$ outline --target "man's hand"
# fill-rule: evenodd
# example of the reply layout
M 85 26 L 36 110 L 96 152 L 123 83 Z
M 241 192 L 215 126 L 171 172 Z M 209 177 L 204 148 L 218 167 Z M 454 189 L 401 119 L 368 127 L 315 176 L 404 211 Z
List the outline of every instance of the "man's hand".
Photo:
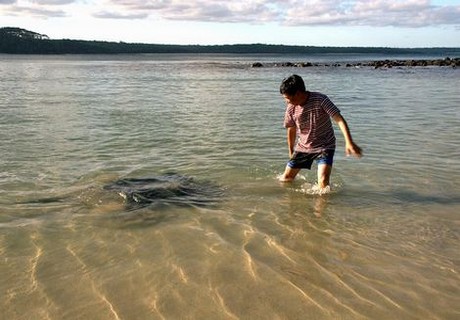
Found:
M 363 153 L 361 148 L 353 142 L 350 143 L 345 145 L 345 152 L 347 156 L 351 156 L 350 155 L 354 156 L 358 158 L 361 158 Z

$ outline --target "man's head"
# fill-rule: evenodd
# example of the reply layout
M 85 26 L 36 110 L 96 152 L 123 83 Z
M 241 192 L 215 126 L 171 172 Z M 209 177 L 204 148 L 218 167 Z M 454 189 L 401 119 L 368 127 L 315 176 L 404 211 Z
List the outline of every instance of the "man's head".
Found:
M 280 92 L 288 103 L 295 105 L 301 105 L 306 102 L 307 96 L 305 86 L 303 79 L 299 76 L 295 74 L 291 76 L 284 79 L 280 87 Z
M 299 76 L 294 74 L 284 79 L 283 80 L 280 87 L 280 92 L 282 95 L 293 96 L 298 92 L 304 93 L 306 91 L 305 86 L 303 79 Z

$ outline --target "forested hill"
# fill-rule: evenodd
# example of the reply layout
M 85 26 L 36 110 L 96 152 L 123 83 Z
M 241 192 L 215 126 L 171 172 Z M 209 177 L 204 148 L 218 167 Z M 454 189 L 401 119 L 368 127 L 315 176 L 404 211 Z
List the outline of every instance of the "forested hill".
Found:
M 300 54 L 335 53 L 343 54 L 350 53 L 375 54 L 428 54 L 448 56 L 451 55 L 458 56 L 460 48 L 417 48 L 413 49 L 399 48 L 355 47 L 331 47 L 297 46 L 257 44 L 213 45 L 177 45 L 132 43 L 116 42 L 94 41 L 72 40 L 67 39 L 53 40 L 47 36 L 34 32 L 18 28 L 8 27 L 0 28 L 0 53 L 17 54 L 97 54 L 146 53 L 224 53 L 247 54 Z

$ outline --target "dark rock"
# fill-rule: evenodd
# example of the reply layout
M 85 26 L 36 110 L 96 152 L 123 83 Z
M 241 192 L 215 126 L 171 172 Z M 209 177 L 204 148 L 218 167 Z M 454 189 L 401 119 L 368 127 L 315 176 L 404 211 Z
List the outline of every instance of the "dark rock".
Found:
M 361 67 L 363 66 L 372 67 L 375 69 L 383 68 L 388 69 L 396 67 L 400 68 L 409 67 L 425 67 L 429 66 L 450 67 L 460 67 L 460 58 L 453 58 L 447 57 L 443 59 L 428 60 L 424 59 L 414 60 L 416 59 L 406 60 L 388 60 L 390 59 L 382 60 L 371 61 L 367 62 L 347 63 L 344 65 L 349 68 L 352 67 Z M 341 67 L 341 63 L 335 63 L 331 64 L 327 63 L 321 64 L 322 63 L 300 62 L 296 63 L 288 62 L 283 62 L 263 64 L 258 62 L 252 64 L 252 67 L 314 67 Z
M 118 180 L 104 187 L 105 190 L 114 191 L 124 198 L 127 209 L 133 210 L 149 206 L 169 206 L 173 205 L 177 206 L 198 207 L 202 207 L 215 205 L 221 198 L 223 194 L 223 189 L 213 183 L 207 182 L 199 182 L 191 177 L 184 176 L 173 173 L 153 177 L 141 178 L 127 178 Z

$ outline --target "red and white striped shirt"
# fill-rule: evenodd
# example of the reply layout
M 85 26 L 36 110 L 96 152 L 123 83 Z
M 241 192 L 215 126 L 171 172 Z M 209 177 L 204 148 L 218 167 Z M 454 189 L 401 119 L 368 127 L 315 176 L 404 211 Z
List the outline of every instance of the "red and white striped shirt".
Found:
M 309 96 L 307 102 L 303 106 L 298 105 L 288 104 L 286 109 L 284 121 L 284 128 L 296 127 L 298 139 L 295 151 L 312 153 L 313 152 L 321 152 L 325 150 L 335 150 L 336 141 L 332 124 L 331 117 L 341 112 L 326 95 L 316 92 L 309 92 Z

